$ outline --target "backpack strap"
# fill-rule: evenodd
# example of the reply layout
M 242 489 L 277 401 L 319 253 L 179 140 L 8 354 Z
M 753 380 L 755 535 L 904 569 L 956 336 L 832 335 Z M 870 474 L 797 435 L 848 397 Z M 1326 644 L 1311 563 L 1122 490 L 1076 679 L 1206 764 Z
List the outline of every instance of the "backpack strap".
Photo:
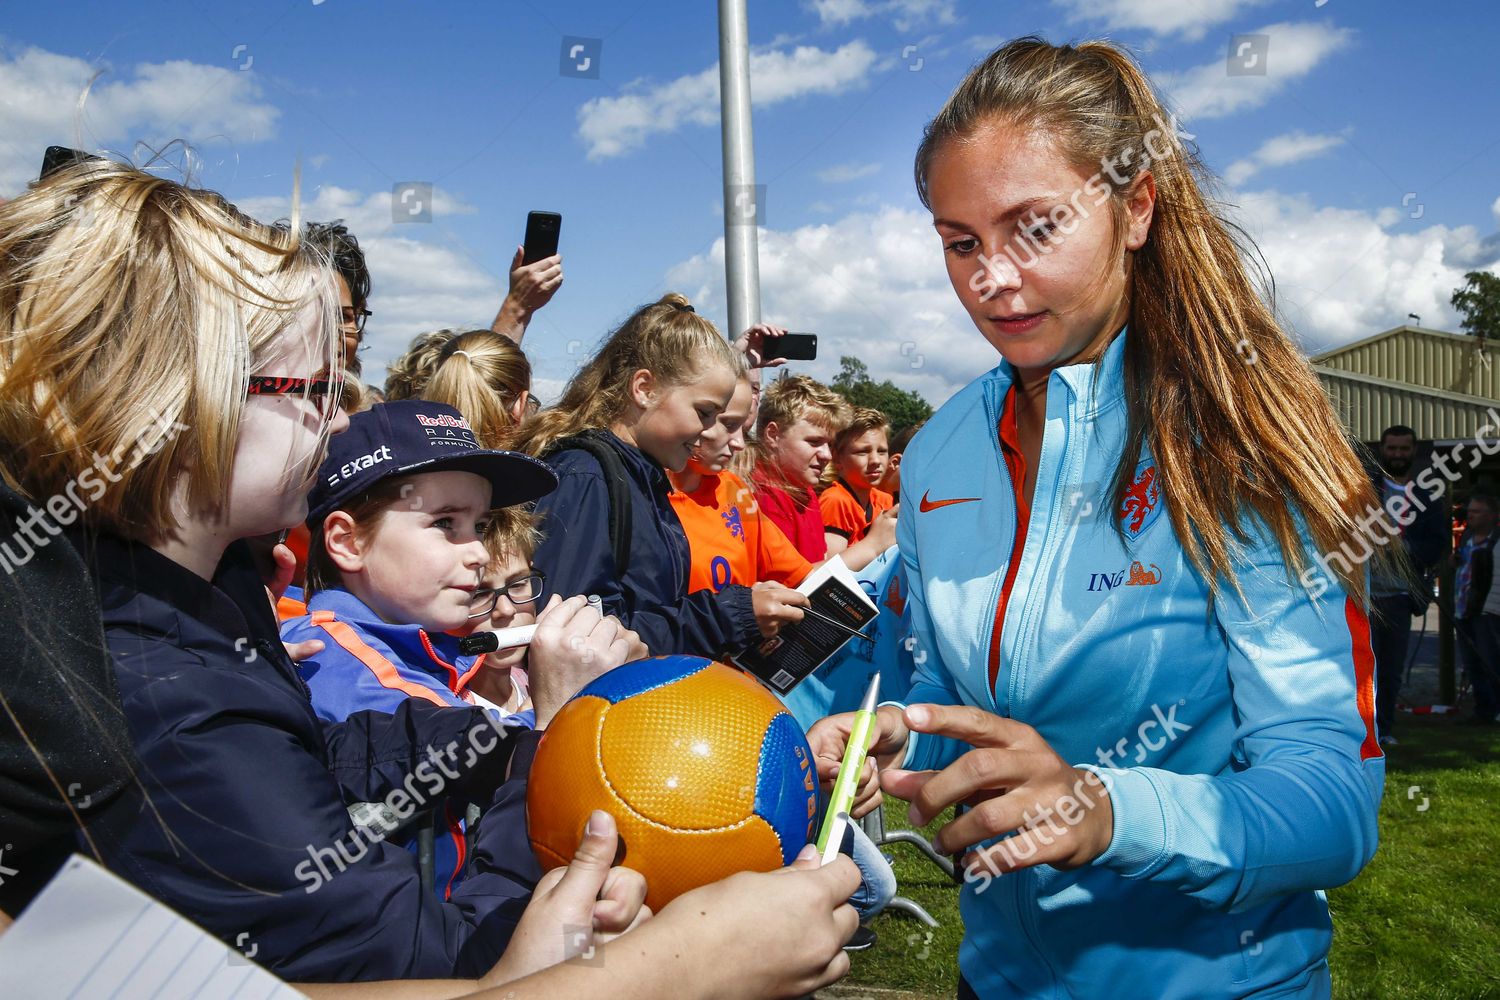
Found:
M 632 521 L 633 503 L 626 470 L 618 452 L 601 431 L 589 430 L 576 435 L 558 440 L 548 452 L 548 456 L 566 450 L 581 450 L 592 456 L 601 465 L 607 490 L 610 511 L 609 534 L 617 573 L 623 578 L 629 564 L 629 557 L 632 541 Z

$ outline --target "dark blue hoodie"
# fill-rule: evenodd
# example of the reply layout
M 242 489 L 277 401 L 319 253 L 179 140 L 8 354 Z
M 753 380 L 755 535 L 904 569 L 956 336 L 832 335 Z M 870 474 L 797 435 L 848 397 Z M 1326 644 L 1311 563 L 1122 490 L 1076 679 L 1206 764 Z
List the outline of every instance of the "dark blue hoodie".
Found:
M 536 734 L 498 727 L 483 709 L 440 707 L 408 697 L 391 712 L 357 711 L 339 724 L 320 720 L 277 632 L 269 600 L 243 542 L 229 547 L 212 584 L 146 546 L 105 538 L 81 547 L 95 574 L 107 644 L 139 762 L 139 794 L 116 803 L 88 829 L 109 868 L 289 981 L 352 981 L 479 976 L 500 957 L 540 873 L 524 834 L 525 783 Z M 443 796 L 465 796 L 490 805 L 479 825 L 465 880 L 445 903 L 422 887 L 417 860 L 404 849 L 357 833 L 346 808 L 350 803 L 382 801 L 394 808 Z
M 620 454 L 632 503 L 632 534 L 629 564 L 623 576 L 617 571 L 609 533 L 610 505 L 604 470 L 596 458 L 577 448 L 555 452 L 545 459 L 560 480 L 557 489 L 536 502 L 544 536 L 532 564 L 545 573 L 552 591 L 565 597 L 592 593 L 601 597 L 605 611 L 636 631 L 654 655 L 681 653 L 713 657 L 760 639 L 749 588 L 732 584 L 719 591 L 686 592 L 689 575 L 689 543 L 669 499 L 671 484 L 662 466 L 641 451 L 607 432 L 601 436 Z

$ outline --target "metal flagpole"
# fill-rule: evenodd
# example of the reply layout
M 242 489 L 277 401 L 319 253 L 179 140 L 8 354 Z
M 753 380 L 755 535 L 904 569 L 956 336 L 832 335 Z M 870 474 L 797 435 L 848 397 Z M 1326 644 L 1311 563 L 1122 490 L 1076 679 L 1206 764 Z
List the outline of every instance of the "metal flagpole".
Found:
M 725 262 L 728 326 L 724 334 L 732 340 L 760 321 L 760 300 L 757 226 L 764 223 L 764 190 L 756 186 L 751 108 L 746 0 L 719 0 L 721 108 L 723 158 Z

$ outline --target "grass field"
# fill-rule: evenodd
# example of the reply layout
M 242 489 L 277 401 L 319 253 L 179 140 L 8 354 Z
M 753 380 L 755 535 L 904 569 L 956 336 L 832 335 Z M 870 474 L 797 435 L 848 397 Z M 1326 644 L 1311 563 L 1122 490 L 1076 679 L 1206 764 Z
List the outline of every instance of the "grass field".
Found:
M 1381 843 L 1375 858 L 1354 882 L 1328 893 L 1336 931 L 1331 959 L 1335 999 L 1342 1000 L 1472 1000 L 1500 997 L 1500 758 L 1500 728 L 1471 726 L 1445 717 L 1404 716 L 1400 722 L 1401 745 L 1389 748 L 1385 797 L 1381 809 Z M 956 953 L 961 934 L 957 905 L 958 887 L 908 845 L 887 847 L 895 859 L 901 893 L 923 905 L 943 925 L 932 932 L 906 914 L 883 913 L 873 925 L 880 937 L 873 949 L 853 955 L 852 971 L 844 982 L 821 997 L 952 998 L 957 987 Z M 892 800 L 886 811 L 890 828 L 905 826 L 903 804 Z

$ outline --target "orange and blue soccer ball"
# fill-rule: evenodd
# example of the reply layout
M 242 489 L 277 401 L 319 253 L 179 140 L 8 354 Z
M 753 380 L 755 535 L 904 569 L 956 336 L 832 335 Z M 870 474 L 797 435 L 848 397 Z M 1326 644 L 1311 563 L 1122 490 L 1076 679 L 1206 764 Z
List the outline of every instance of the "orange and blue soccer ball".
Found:
M 700 657 L 673 655 L 635 661 L 614 669 L 585 687 L 557 714 L 538 745 L 529 776 L 527 809 L 529 838 L 543 870 L 566 865 L 574 854 L 592 809 L 606 810 L 617 820 L 623 852 L 617 863 L 641 871 L 648 883 L 647 903 L 656 911 L 678 895 L 743 870 L 770 871 L 790 863 L 811 838 L 818 807 L 818 785 L 811 751 L 801 728 L 777 698 L 741 671 Z

